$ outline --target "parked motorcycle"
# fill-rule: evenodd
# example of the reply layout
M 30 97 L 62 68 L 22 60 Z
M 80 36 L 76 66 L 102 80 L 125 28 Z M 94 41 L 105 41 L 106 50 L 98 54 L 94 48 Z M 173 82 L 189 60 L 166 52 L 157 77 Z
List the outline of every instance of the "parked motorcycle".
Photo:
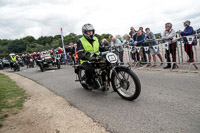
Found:
M 3 64 L 1 58 L 0 61 L 0 70 L 3 70 Z
M 93 66 L 95 68 L 95 72 L 91 78 L 91 79 L 93 86 L 92 90 L 96 90 L 107 91 L 110 87 L 112 84 L 113 91 L 119 93 L 117 94 L 123 98 L 123 99 L 131 101 L 137 99 L 140 94 L 141 90 L 141 86 L 140 81 L 136 74 L 132 71 L 130 66 L 120 65 L 118 62 L 118 58 L 116 54 L 111 52 L 112 51 L 108 51 L 100 53 L 99 54 L 98 56 L 96 53 L 86 53 L 86 54 L 89 58 L 90 54 L 95 54 L 93 57 L 97 58 L 94 62 L 90 62 Z M 88 86 L 84 84 L 87 80 L 86 78 L 85 71 L 82 65 L 75 65 L 74 68 L 77 75 L 77 77 L 76 81 L 79 81 L 84 89 L 89 90 Z
M 10 68 L 10 62 L 8 60 L 4 59 L 2 59 L 3 68 Z

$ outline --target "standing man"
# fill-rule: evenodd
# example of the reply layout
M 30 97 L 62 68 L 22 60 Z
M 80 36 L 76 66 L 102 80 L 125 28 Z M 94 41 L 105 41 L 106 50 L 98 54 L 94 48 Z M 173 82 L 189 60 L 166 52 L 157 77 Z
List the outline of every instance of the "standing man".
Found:
M 151 67 L 156 67 L 157 66 L 156 63 L 156 55 L 157 55 L 161 62 L 161 66 L 163 64 L 163 60 L 161 55 L 159 51 L 159 46 L 157 51 L 155 51 L 153 47 L 151 47 L 149 48 L 151 53 L 153 57 L 154 65 Z M 154 36 L 153 32 L 150 31 L 150 28 L 147 28 L 145 29 L 146 33 L 146 40 L 149 41 L 155 41 L 151 44 L 153 45 L 157 45 L 157 43 L 155 35 Z M 151 60 L 151 58 L 149 57 L 149 60 Z M 149 53 L 148 56 L 149 56 L 151 55 Z
M 134 27 L 131 27 L 130 30 L 129 34 L 134 41 L 136 40 L 136 33 L 137 33 Z
M 142 62 L 146 62 L 145 55 L 144 57 L 143 51 L 144 53 L 144 48 L 142 48 L 142 45 L 145 39 L 145 34 L 143 34 L 141 30 L 139 30 L 136 35 L 136 39 L 134 43 L 135 45 L 141 47 L 140 52 L 139 50 L 140 57 L 141 55 L 141 60 Z
M 109 48 L 110 46 L 108 40 L 104 38 L 105 39 L 102 39 L 103 46 Z
M 166 23 L 165 26 L 165 30 L 163 35 L 162 38 L 164 41 L 169 43 L 168 50 L 166 48 L 166 56 L 167 62 L 168 62 L 166 67 L 163 68 L 166 69 L 171 68 L 171 64 L 170 53 L 172 56 L 172 61 L 175 62 L 176 62 L 176 52 L 177 42 L 175 41 L 176 33 L 172 28 L 172 24 L 170 23 Z M 176 64 L 173 64 L 172 69 L 175 69 L 176 68 Z
M 73 55 L 75 50 L 73 49 L 75 49 L 73 43 L 69 43 L 70 53 L 70 57 L 72 61 L 73 59 L 73 63 L 74 61 Z
M 193 26 L 192 28 L 190 25 L 190 20 L 189 22 L 188 20 L 184 22 L 184 27 L 185 27 L 184 31 L 179 30 L 178 32 L 183 36 L 195 35 L 194 34 Z M 189 56 L 189 60 L 186 62 L 194 62 L 193 55 L 192 43 L 191 46 L 188 42 L 187 38 L 185 37 L 183 38 L 185 46 L 185 50 L 188 56 Z
M 121 65 L 122 63 L 123 65 L 123 50 L 124 52 L 121 41 L 120 40 L 115 38 L 115 37 L 112 36 L 110 37 L 111 41 L 110 43 L 112 48 L 116 49 L 118 52 L 119 57 Z

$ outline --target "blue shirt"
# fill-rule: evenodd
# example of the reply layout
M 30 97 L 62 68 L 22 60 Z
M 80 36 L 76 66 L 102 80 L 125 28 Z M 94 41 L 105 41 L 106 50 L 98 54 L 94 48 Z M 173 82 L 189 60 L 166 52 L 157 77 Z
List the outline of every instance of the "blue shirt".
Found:
M 126 40 L 125 44 L 124 42 L 125 46 L 129 43 L 131 43 L 128 45 L 132 46 L 136 46 L 134 45 L 134 41 L 133 38 L 129 38 L 131 39 Z
M 189 26 L 188 27 L 187 26 L 181 34 L 183 36 L 193 35 L 194 33 L 193 27 Z M 183 39 L 185 44 L 187 42 L 187 38 L 185 37 Z
M 189 26 L 188 27 L 187 26 L 181 34 L 182 36 L 193 35 L 194 33 L 193 27 Z
M 141 36 L 136 35 L 136 40 L 138 44 L 142 44 L 144 42 L 145 38 L 145 34 L 143 32 Z

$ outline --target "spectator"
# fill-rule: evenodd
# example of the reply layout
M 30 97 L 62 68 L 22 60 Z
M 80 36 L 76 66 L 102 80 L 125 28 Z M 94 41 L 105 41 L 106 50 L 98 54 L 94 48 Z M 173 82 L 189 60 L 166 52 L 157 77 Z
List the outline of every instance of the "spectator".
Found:
M 67 46 L 66 44 L 65 49 L 67 58 L 69 63 L 71 64 L 72 63 L 71 56 L 70 58 L 71 54 L 71 50 L 68 44 Z
M 110 36 L 111 42 L 111 46 L 112 48 L 117 50 L 118 53 L 116 53 L 120 56 L 119 57 L 121 64 L 123 64 L 123 49 L 122 44 L 120 40 L 115 38 L 116 37 Z
M 74 50 L 73 54 L 74 52 L 73 56 L 74 60 L 74 65 L 79 64 L 80 64 L 80 62 L 77 52 L 77 44 L 74 44 Z
M 188 20 L 184 22 L 184 27 L 185 27 L 184 31 L 179 30 L 179 34 L 181 34 L 183 36 L 194 35 L 194 32 L 193 27 L 190 26 L 190 20 L 189 22 Z M 188 56 L 189 56 L 189 60 L 186 62 L 194 62 L 193 56 L 193 52 L 192 45 L 189 45 L 188 41 L 186 37 L 184 37 L 183 40 L 184 40 L 185 50 Z
M 135 64 L 137 61 L 135 55 L 136 57 L 136 52 L 135 54 L 136 51 L 134 41 L 131 37 L 130 35 L 126 35 L 126 42 L 123 44 L 121 45 L 126 46 L 132 46 L 132 49 L 130 53 L 131 56 L 134 61 Z M 138 53 L 138 55 L 139 55 L 139 54 Z
M 169 43 L 169 47 L 168 51 L 166 48 L 166 56 L 167 62 L 167 66 L 163 68 L 166 69 L 171 68 L 171 63 L 170 54 L 172 54 L 172 58 L 173 62 L 176 62 L 176 52 L 177 42 L 174 40 L 176 36 L 176 32 L 172 29 L 172 25 L 171 23 L 167 23 L 165 24 L 165 28 L 164 35 L 163 33 L 162 39 L 164 39 L 164 41 Z M 172 69 L 175 69 L 176 68 L 176 64 L 174 63 L 172 67 Z
M 73 54 L 74 54 L 75 49 L 73 43 L 71 43 L 69 44 L 70 50 L 70 57 L 73 61 L 74 62 Z
M 145 60 L 143 52 L 144 52 L 144 48 L 142 46 L 143 43 L 145 38 L 145 34 L 143 34 L 141 30 L 139 30 L 136 35 L 136 41 L 134 43 L 135 45 L 141 47 L 140 52 L 139 50 L 140 57 L 141 55 L 141 60 L 142 62 L 146 62 L 146 60 Z
M 140 29 L 144 35 L 145 33 L 143 29 L 143 27 L 139 27 L 139 31 Z
M 126 42 L 123 44 L 121 45 L 125 47 L 126 46 L 130 46 L 128 45 L 132 46 L 136 46 L 134 44 L 134 40 L 132 39 L 130 35 L 126 35 Z
M 102 39 L 103 46 L 109 48 L 110 46 L 108 41 L 106 40 L 108 39 L 103 38 L 105 39 Z
M 151 67 L 156 67 L 157 66 L 156 63 L 156 55 L 157 55 L 161 62 L 161 66 L 163 63 L 163 62 L 161 54 L 159 52 L 159 46 L 157 52 L 155 51 L 153 47 L 150 47 L 149 49 L 153 57 L 154 65 Z M 154 34 L 152 34 L 154 33 L 150 31 L 150 28 L 147 28 L 145 29 L 146 33 L 146 40 L 149 41 L 154 41 L 152 45 L 157 45 L 157 42 L 155 41 L 156 39 Z M 149 58 L 149 60 L 151 60 L 150 56 Z M 149 57 L 150 55 L 151 54 L 148 55 Z
M 58 47 L 57 54 L 61 54 L 63 51 L 61 47 Z
M 136 38 L 136 33 L 137 33 L 134 27 L 131 27 L 130 30 L 129 34 L 131 37 L 131 39 L 132 37 L 135 42 Z

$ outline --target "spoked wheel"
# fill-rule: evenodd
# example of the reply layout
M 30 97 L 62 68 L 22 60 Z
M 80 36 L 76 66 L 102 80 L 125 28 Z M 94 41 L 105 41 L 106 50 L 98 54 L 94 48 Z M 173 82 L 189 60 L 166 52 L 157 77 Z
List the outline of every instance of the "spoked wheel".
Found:
M 61 63 L 58 59 L 57 66 L 57 68 L 60 69 L 61 67 Z
M 40 64 L 40 68 L 41 72 L 44 72 L 44 66 L 41 62 Z
M 20 67 L 21 66 L 17 65 L 17 71 L 20 71 Z
M 86 84 L 86 77 L 85 70 L 84 69 L 80 69 L 79 72 L 78 77 L 81 84 L 84 89 L 89 90 L 88 87 L 81 83 L 81 82 L 85 82 Z
M 136 99 L 140 94 L 141 90 L 141 85 L 139 80 L 137 76 L 132 70 L 121 69 L 116 71 L 117 72 L 117 76 L 114 72 L 112 75 L 111 80 L 112 86 L 115 92 L 116 91 L 123 99 L 131 101 Z

